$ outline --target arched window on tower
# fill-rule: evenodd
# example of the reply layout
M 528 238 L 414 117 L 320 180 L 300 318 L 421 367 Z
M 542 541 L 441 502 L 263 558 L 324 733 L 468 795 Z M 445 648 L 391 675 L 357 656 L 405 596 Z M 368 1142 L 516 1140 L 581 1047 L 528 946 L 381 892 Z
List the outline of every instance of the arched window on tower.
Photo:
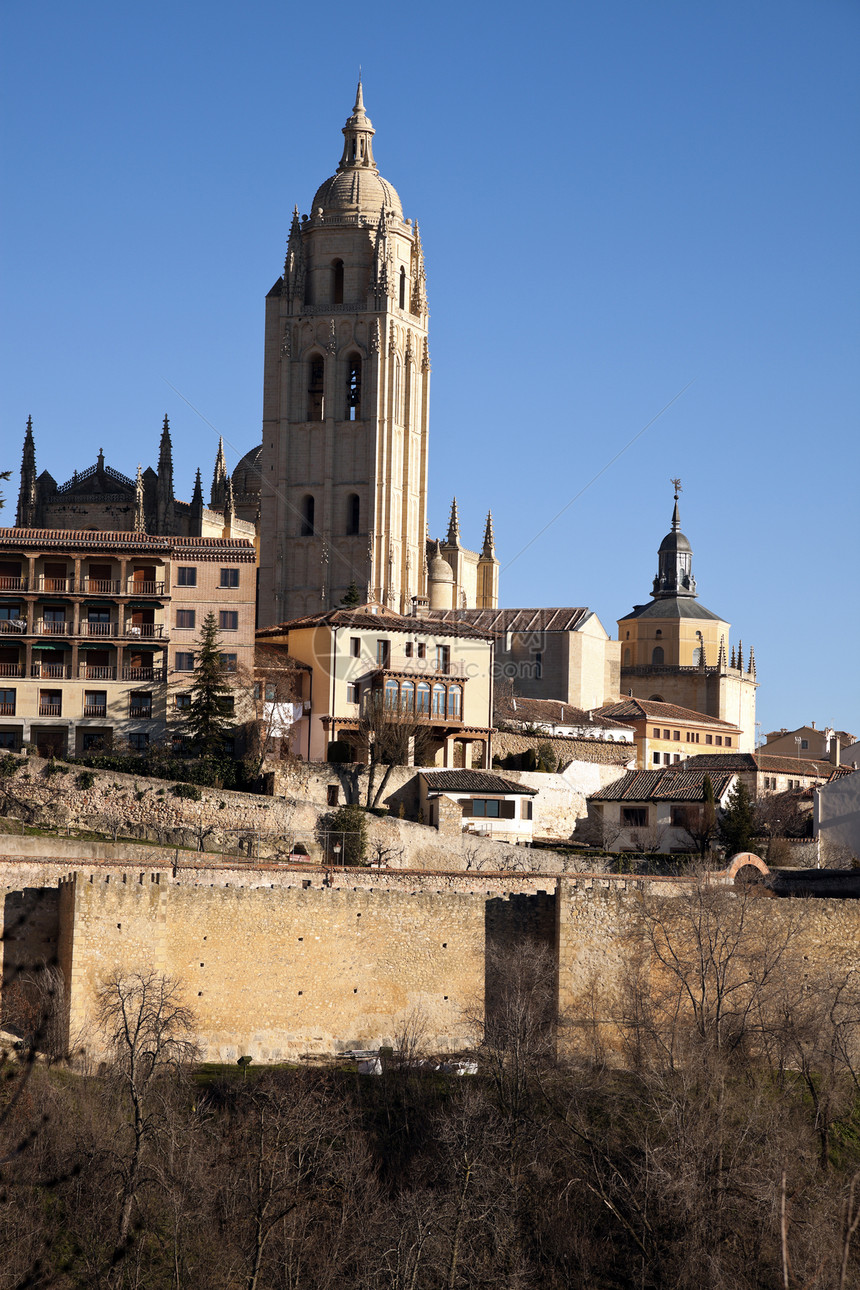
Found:
M 347 360 L 346 407 L 346 420 L 353 421 L 359 420 L 361 416 L 361 391 L 362 361 L 359 355 L 350 355 Z
M 301 508 L 301 515 L 300 536 L 313 536 L 315 532 L 315 498 L 311 495 L 307 495 L 302 499 Z
M 318 422 L 324 420 L 324 395 L 325 361 L 321 356 L 313 356 L 309 363 L 307 420 Z
M 405 268 L 401 265 L 399 277 L 399 306 L 401 310 L 406 310 L 406 273 Z
M 344 266 L 342 260 L 337 259 L 333 262 L 332 269 L 332 302 L 335 304 L 344 304 Z
M 652 653 L 652 665 L 664 665 L 664 651 L 662 646 L 657 646 Z
M 399 358 L 395 358 L 394 367 L 393 390 L 392 419 L 398 423 L 402 421 L 400 408 L 401 392 L 401 368 Z
M 346 503 L 346 534 L 349 536 L 355 536 L 359 534 L 360 530 L 360 500 L 357 494 L 352 493 L 348 495 Z

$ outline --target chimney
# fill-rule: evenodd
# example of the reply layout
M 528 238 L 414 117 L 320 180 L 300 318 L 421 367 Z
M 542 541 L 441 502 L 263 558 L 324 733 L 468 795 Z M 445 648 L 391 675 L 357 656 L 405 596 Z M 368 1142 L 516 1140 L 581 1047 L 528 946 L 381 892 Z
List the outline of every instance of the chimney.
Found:
M 429 614 L 429 601 L 427 597 L 419 596 L 412 596 L 412 616 L 418 618 L 427 618 Z
M 830 742 L 830 761 L 836 767 L 840 767 L 841 755 L 841 742 L 836 732 L 834 732 Z

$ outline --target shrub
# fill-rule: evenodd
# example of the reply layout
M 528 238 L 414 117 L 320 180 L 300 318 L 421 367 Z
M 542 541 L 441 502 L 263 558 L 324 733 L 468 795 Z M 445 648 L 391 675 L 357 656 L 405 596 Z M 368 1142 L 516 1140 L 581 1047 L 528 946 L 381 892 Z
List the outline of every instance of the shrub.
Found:
M 19 759 L 12 754 L 8 754 L 0 758 L 0 778 L 13 777 L 23 764 Z
M 198 801 L 202 800 L 202 793 L 199 787 L 195 784 L 183 783 L 178 783 L 174 785 L 172 792 L 174 796 L 180 798 L 194 801 Z
M 80 789 L 85 790 L 90 789 L 94 786 L 96 779 L 94 772 L 87 770 L 79 772 L 76 778 L 76 786 Z
M 320 816 L 317 826 L 317 835 L 324 848 L 327 862 L 348 865 L 358 865 L 364 862 L 367 844 L 365 811 L 357 805 L 344 805 L 337 810 Z M 334 847 L 337 842 L 342 848 L 335 859 Z
M 50 778 L 58 774 L 67 774 L 70 768 L 59 764 L 52 759 L 45 766 L 43 772 L 44 777 Z

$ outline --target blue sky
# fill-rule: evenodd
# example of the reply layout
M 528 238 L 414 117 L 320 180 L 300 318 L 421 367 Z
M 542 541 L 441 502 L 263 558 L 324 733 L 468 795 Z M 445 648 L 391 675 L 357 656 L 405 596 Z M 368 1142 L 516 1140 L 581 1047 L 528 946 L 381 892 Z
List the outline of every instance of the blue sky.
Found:
M 860 7 L 852 0 L 599 1 L 564 4 L 376 7 L 281 4 L 65 4 L 47 3 L 6 8 L 2 35 L 3 315 L 0 358 L 3 463 L 17 470 L 26 415 L 34 415 L 38 464 L 60 480 L 94 462 L 99 446 L 125 474 L 155 461 L 162 415 L 172 420 L 177 496 L 189 497 L 197 464 L 208 481 L 220 431 L 231 463 L 260 438 L 263 298 L 281 270 L 292 204 L 307 212 L 316 186 L 335 169 L 360 63 L 378 163 L 423 231 L 431 313 L 431 530 L 442 532 L 456 491 L 467 545 L 479 543 L 489 506 L 493 506 L 505 604 L 589 604 L 607 626 L 647 597 L 671 511 L 671 475 L 683 478 L 682 514 L 703 604 L 732 621 L 732 638 L 756 646 L 762 730 L 817 721 L 859 732 L 857 575 L 858 205 Z M 576 501 L 517 559 L 518 552 L 575 496 Z

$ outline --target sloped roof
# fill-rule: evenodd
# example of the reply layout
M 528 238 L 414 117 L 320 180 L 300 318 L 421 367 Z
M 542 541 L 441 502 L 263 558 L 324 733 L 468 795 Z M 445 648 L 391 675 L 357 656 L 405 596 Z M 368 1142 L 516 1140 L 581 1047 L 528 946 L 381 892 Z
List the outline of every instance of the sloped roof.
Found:
M 619 721 L 653 720 L 668 721 L 675 721 L 679 723 L 709 725 L 716 728 L 739 732 L 739 728 L 731 723 L 677 705 L 656 701 L 627 697 L 618 702 L 605 705 L 594 712 L 595 718 L 610 717 Z
M 630 727 L 609 718 L 603 718 L 559 700 L 524 698 L 517 696 L 497 696 L 494 705 L 495 719 L 530 723 L 537 722 L 561 725 L 570 725 L 604 729 L 611 728 L 630 730 Z
M 686 758 L 683 764 L 690 769 L 708 771 L 712 769 L 732 771 L 736 773 L 747 772 L 776 773 L 820 778 L 829 777 L 834 768 L 830 761 L 757 753 L 705 753 Z
M 490 634 L 464 623 L 454 621 L 440 625 L 439 619 L 400 615 L 380 606 L 377 612 L 372 612 L 373 607 L 362 606 L 354 608 L 338 608 L 304 616 L 260 629 L 257 633 L 257 639 L 281 635 L 291 631 L 320 626 L 356 628 L 364 630 L 371 628 L 384 632 L 402 632 L 414 635 L 439 636 L 490 640 Z
M 695 770 L 667 768 L 659 770 L 631 770 L 622 778 L 592 794 L 589 801 L 626 801 L 631 802 L 652 801 L 703 801 L 706 770 Z M 718 802 L 727 791 L 733 778 L 733 774 L 725 773 L 711 779 L 715 798 Z
M 579 630 L 593 612 L 586 607 L 557 607 L 551 608 L 473 609 L 429 610 L 430 617 L 447 623 L 460 622 L 466 623 L 485 631 L 497 634 L 508 632 L 567 632 Z
M 647 604 L 635 606 L 632 611 L 622 617 L 619 622 L 643 618 L 670 619 L 680 618 L 718 621 L 725 622 L 719 615 L 707 609 L 691 596 L 679 596 L 653 600 Z
M 191 551 L 226 552 L 249 559 L 255 559 L 254 543 L 244 538 L 218 538 L 153 535 L 129 530 L 117 532 L 90 530 L 28 528 L 0 528 L 0 546 L 79 549 L 129 548 L 143 551 L 169 553 L 180 549 L 184 555 Z
M 420 772 L 432 791 L 495 794 L 506 794 L 537 795 L 537 790 L 493 774 L 481 771 L 461 769 L 457 770 L 424 771 Z

